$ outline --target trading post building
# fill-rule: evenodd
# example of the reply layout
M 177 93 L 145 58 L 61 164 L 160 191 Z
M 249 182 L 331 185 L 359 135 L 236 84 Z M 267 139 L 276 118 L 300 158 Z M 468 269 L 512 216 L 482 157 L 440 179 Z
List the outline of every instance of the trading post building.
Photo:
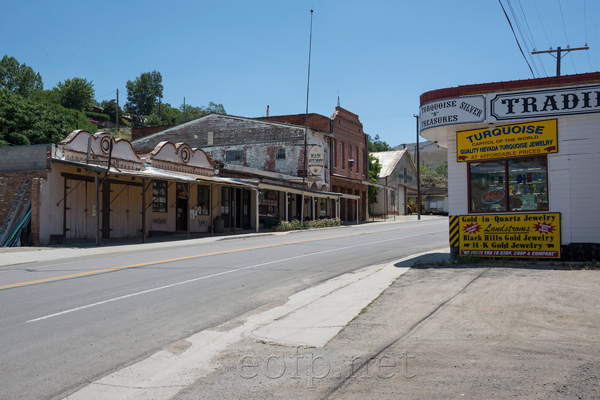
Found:
M 448 149 L 450 244 L 453 256 L 464 255 L 545 259 L 580 260 L 600 259 L 600 110 L 600 72 L 585 74 L 471 85 L 435 90 L 422 94 L 420 101 L 419 128 L 421 136 Z

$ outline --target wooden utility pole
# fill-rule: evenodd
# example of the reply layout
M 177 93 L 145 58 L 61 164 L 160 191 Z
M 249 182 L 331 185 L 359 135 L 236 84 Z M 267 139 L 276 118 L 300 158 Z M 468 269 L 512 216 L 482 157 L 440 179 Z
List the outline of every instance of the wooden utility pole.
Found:
M 586 46 L 577 48 L 572 48 L 566 47 L 568 48 L 563 50 L 560 46 L 555 50 L 552 49 L 544 51 L 534 51 L 530 54 L 536 54 L 549 53 L 557 59 L 557 70 L 556 77 L 560 76 L 561 70 L 561 58 L 565 56 L 567 54 L 572 51 L 583 50 L 588 50 L 589 48 L 587 45 Z M 551 53 L 557 53 L 556 57 Z
M 117 131 L 119 131 L 119 91 L 117 88 L 116 93 L 116 117 Z

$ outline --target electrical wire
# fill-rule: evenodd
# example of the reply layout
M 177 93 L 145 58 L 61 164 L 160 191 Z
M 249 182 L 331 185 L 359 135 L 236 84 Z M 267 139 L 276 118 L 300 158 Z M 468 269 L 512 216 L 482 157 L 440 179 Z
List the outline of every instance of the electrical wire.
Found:
M 525 13 L 522 6 L 522 4 L 520 1 L 518 2 L 520 10 L 526 25 L 533 48 L 534 52 L 537 48 L 537 46 L 534 37 L 532 33 Z M 534 61 L 536 58 L 542 69 L 543 71 L 545 76 L 549 76 L 548 75 L 545 69 L 544 65 L 539 56 L 539 54 L 535 58 L 533 54 L 529 53 L 533 63 L 536 64 Z
M 501 0 L 498 0 L 501 7 L 512 31 L 516 42 L 522 55 L 530 70 L 532 74 L 533 78 L 535 78 L 535 75 L 531 66 L 528 60 L 523 51 L 513 27 L 509 17 L 508 16 L 505 9 L 503 4 L 502 4 Z

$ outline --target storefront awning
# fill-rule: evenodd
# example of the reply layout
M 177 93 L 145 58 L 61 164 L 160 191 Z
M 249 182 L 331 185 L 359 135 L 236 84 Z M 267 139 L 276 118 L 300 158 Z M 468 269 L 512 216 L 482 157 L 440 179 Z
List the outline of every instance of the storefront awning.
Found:
M 360 196 L 353 195 L 334 192 L 318 191 L 313 190 L 290 187 L 282 185 L 278 185 L 270 183 L 266 183 L 260 182 L 258 185 L 259 189 L 273 190 L 296 194 L 303 195 L 311 197 L 324 198 L 344 198 L 356 200 L 360 200 Z

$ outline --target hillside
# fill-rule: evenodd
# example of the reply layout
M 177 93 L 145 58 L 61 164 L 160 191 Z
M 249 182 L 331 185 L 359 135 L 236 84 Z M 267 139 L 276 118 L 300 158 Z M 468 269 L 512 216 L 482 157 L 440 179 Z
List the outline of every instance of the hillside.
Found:
M 431 170 L 435 170 L 436 168 L 447 164 L 447 150 L 443 148 L 438 148 L 434 143 L 425 140 L 425 141 L 419 143 L 420 157 L 420 164 L 425 166 Z M 412 158 L 416 163 L 416 156 L 415 151 L 416 143 L 412 143 L 410 144 L 406 144 L 406 148 L 409 149 Z M 404 146 L 399 145 L 394 147 L 394 150 L 402 150 Z

